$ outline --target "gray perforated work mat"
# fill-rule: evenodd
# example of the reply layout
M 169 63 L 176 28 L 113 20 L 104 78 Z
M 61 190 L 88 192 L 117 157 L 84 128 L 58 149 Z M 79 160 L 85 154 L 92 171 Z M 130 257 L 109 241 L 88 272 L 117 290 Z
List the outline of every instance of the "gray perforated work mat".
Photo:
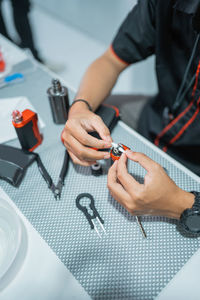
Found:
M 177 231 L 176 222 L 160 217 L 143 217 L 142 222 L 147 235 L 147 239 L 143 238 L 134 218 L 110 196 L 107 187 L 107 176 L 95 177 L 91 175 L 90 168 L 78 167 L 70 164 L 63 191 L 61 200 L 56 202 L 39 172 L 35 162 L 28 170 L 25 178 L 19 188 L 17 189 L 2 181 L 0 183 L 3 188 L 64 264 L 81 284 L 93 299 L 136 299 L 140 300 L 153 299 L 173 277 L 200 246 L 200 238 L 189 238 L 184 236 Z M 186 190 L 199 190 L 199 184 L 184 172 L 175 166 L 133 135 L 126 131 L 119 123 L 112 133 L 113 141 L 121 142 L 137 151 L 144 152 L 163 166 L 178 185 Z M 56 135 L 62 129 L 51 124 L 50 115 L 46 119 L 47 125 L 43 144 L 38 148 L 43 161 L 56 183 L 64 155 L 64 148 Z M 91 229 L 84 215 L 76 208 L 75 201 L 78 194 L 84 192 L 91 193 L 95 199 L 95 205 L 100 215 L 105 220 L 106 236 L 98 225 L 102 236 L 101 240 L 96 232 Z M 128 170 L 140 181 L 144 175 L 144 170 L 137 164 L 131 163 Z M 42 80 L 48 82 L 49 78 L 43 74 Z M 37 89 L 42 88 L 38 78 Z M 50 114 L 48 106 L 45 112 Z M 105 174 L 108 166 L 104 165 Z M 41 100 L 45 101 L 45 94 Z M 20 96 L 20 87 L 18 92 Z
M 18 190 L 1 181 L 1 185 L 32 224 L 55 252 L 61 260 L 77 279 L 93 299 L 153 299 L 199 247 L 200 240 L 184 237 L 177 231 L 175 222 L 162 218 L 146 217 L 142 219 L 147 236 L 146 241 L 142 236 L 136 223 L 135 218 L 130 216 L 116 201 L 111 198 L 106 187 L 106 175 L 97 178 L 92 176 L 89 168 L 70 166 L 61 200 L 56 202 L 38 171 L 35 163 L 28 171 L 27 176 Z M 200 188 L 191 178 L 155 153 L 141 142 L 132 136 L 130 140 L 130 134 L 124 131 L 119 124 L 112 135 L 114 140 L 118 140 L 129 146 L 134 145 L 134 149 L 144 152 L 156 160 L 168 170 L 171 177 L 181 186 L 188 190 Z M 75 199 L 78 194 L 83 192 L 90 192 L 94 197 L 97 210 L 105 221 L 106 235 L 99 229 L 102 234 L 101 240 L 93 229 L 91 230 L 85 216 L 76 208 Z M 52 145 L 41 154 L 42 159 L 56 182 L 62 160 L 64 151 L 62 146 Z M 138 177 L 143 177 L 144 171 L 136 164 L 132 163 L 129 167 L 130 172 Z

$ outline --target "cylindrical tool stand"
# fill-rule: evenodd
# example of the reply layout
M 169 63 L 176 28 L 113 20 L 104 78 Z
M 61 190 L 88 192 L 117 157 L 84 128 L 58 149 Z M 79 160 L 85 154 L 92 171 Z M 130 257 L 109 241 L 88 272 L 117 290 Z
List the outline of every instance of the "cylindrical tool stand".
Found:
M 48 96 L 52 113 L 54 123 L 59 124 L 65 124 L 67 120 L 69 107 L 68 92 L 67 88 L 61 85 L 60 81 L 56 79 L 53 79 L 52 81 L 52 85 L 47 91 Z

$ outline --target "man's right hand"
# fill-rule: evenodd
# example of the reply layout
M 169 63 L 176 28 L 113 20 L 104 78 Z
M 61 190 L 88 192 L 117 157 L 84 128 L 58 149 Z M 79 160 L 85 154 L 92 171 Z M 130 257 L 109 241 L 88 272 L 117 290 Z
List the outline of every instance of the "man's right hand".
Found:
M 63 131 L 62 136 L 64 143 L 65 147 L 66 147 L 73 162 L 80 165 L 87 166 L 94 164 L 97 160 L 106 159 L 110 157 L 109 153 L 105 151 L 98 151 L 91 148 L 100 149 L 110 148 L 112 140 L 110 134 L 109 130 L 103 122 L 101 118 L 97 115 L 89 110 L 83 102 L 78 102 L 72 106 L 69 112 L 68 120 Z M 100 140 L 92 136 L 88 133 L 94 131 L 96 131 L 102 139 Z

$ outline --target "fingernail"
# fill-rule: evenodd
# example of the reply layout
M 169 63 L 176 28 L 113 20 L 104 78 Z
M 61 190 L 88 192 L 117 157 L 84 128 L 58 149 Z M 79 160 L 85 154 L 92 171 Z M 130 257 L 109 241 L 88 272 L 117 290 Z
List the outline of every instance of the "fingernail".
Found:
M 109 159 L 110 157 L 110 153 L 109 153 L 105 155 L 104 158 L 105 159 Z

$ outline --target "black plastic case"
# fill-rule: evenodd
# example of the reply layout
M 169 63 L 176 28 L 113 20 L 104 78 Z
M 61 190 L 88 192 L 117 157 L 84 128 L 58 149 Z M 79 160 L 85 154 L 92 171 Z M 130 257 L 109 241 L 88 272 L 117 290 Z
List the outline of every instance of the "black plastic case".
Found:
M 95 112 L 96 114 L 100 116 L 107 127 L 109 128 L 110 132 L 111 132 L 114 127 L 119 119 L 119 109 L 114 106 L 109 105 L 105 104 L 102 104 Z M 94 132 L 90 132 L 91 135 L 99 139 L 101 139 L 97 132 L 96 131 Z
M 27 168 L 35 159 L 35 155 L 30 153 L 26 153 L 20 149 L 5 145 L 0 144 L 0 179 L 6 180 L 9 183 L 16 187 L 18 187 L 20 184 L 25 174 Z

